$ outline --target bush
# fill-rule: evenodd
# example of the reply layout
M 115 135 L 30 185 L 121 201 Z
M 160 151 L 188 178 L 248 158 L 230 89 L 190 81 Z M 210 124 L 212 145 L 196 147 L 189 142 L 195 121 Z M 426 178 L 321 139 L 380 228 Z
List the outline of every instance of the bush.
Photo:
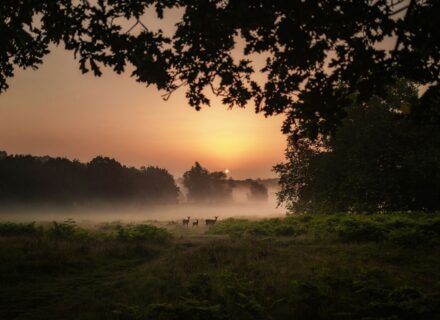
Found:
M 48 236 L 60 239 L 87 238 L 89 237 L 89 233 L 85 230 L 79 227 L 74 220 L 70 219 L 60 223 L 54 221 L 51 226 L 47 231 Z
M 248 235 L 257 236 L 297 236 L 303 233 L 304 229 L 296 220 L 280 219 L 276 218 L 257 221 L 242 220 L 230 218 L 222 221 L 211 227 L 208 233 L 215 234 L 227 234 L 233 236 L 239 236 L 239 237 Z
M 339 226 L 336 227 L 337 232 L 342 241 L 350 242 L 355 241 L 355 242 L 376 241 L 383 241 L 385 238 L 385 231 L 383 225 L 374 221 L 366 220 L 362 220 L 348 219 L 346 220 L 342 220 Z
M 30 223 L 18 223 L 6 222 L 4 223 L 0 223 L 0 236 L 15 236 L 28 235 L 35 236 L 41 234 L 43 230 L 41 226 L 36 226 L 36 222 Z
M 369 319 L 434 319 L 436 312 L 432 306 L 437 304 L 431 302 L 428 297 L 423 294 L 419 289 L 407 286 L 401 286 L 391 283 L 389 277 L 388 279 L 382 271 L 382 275 L 366 274 L 362 275 L 359 279 L 352 281 L 353 294 L 367 303 L 357 306 L 353 310 L 356 315 L 356 318 Z
M 422 246 L 429 246 L 434 245 L 439 243 L 438 234 L 435 233 L 416 226 L 417 227 L 409 227 L 396 230 L 390 230 L 388 237 L 391 242 L 401 246 L 409 247 Z
M 223 220 L 211 227 L 208 233 L 215 234 L 226 234 L 232 236 L 280 236 L 295 237 L 302 235 L 311 239 L 322 239 L 339 241 L 348 243 L 357 242 L 389 242 L 401 246 L 431 246 L 440 244 L 440 216 L 421 213 L 398 213 L 365 215 L 349 213 L 351 214 L 317 215 L 289 216 L 283 219 L 267 219 L 255 221 L 232 219 Z
M 133 224 L 135 225 L 120 226 L 118 229 L 118 233 L 117 235 L 118 239 L 127 240 L 147 240 L 153 242 L 159 242 L 157 243 L 167 242 L 171 237 L 170 233 L 164 229 L 149 225 L 145 224 Z

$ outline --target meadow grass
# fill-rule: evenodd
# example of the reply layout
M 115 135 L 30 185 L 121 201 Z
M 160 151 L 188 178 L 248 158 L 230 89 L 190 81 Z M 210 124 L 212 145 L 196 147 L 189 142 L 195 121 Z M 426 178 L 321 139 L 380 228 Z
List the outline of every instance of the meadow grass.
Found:
M 304 239 L 316 241 L 322 239 L 349 243 L 370 242 L 388 242 L 403 246 L 431 246 L 440 245 L 440 215 L 423 213 L 388 213 L 384 214 L 361 215 L 357 214 L 313 215 L 291 216 L 284 218 L 257 220 L 248 220 L 226 219 L 209 230 L 210 234 L 226 234 L 237 237 L 255 236 L 259 237 L 270 236 L 283 236 L 300 239 Z
M 211 228 L 189 228 L 157 222 L 139 224 L 107 223 L 85 228 L 71 221 L 46 224 L 22 224 L 0 223 L 0 319 L 232 319 L 440 319 L 440 291 L 439 216 L 427 214 L 405 214 L 369 215 L 341 214 L 329 216 L 304 216 L 253 221 L 230 219 L 221 221 Z

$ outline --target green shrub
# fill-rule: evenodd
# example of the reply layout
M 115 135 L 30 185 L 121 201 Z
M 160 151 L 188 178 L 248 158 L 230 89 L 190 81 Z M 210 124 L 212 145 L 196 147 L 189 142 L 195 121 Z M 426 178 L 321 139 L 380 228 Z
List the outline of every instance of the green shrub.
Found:
M 433 215 L 422 213 L 386 213 L 368 215 L 349 213 L 351 214 L 315 215 L 289 216 L 285 218 L 268 219 L 253 221 L 249 220 L 229 219 L 224 220 L 211 227 L 208 233 L 215 234 L 226 234 L 232 236 L 281 236 L 296 237 L 300 235 L 316 240 L 321 239 L 348 243 L 371 242 L 389 242 L 401 246 L 431 246 L 440 244 L 440 215 Z
M 227 234 L 233 236 L 244 236 L 248 235 L 257 236 L 297 236 L 304 233 L 304 229 L 300 224 L 293 220 L 281 219 L 267 219 L 258 221 L 242 220 L 230 218 L 219 222 L 216 225 L 212 226 L 208 233 L 213 234 Z
M 165 229 L 145 224 L 134 224 L 132 225 L 120 226 L 118 229 L 117 238 L 123 240 L 147 240 L 153 242 L 166 242 L 171 238 L 171 234 L 167 231 Z
M 220 306 L 216 304 L 210 305 L 205 302 L 196 300 L 187 300 L 179 303 L 172 303 L 152 304 L 148 307 L 146 312 L 147 316 L 145 319 L 170 320 L 200 320 L 204 319 L 221 320 L 226 319 L 222 311 Z
M 403 228 L 396 230 L 391 230 L 388 235 L 388 238 L 391 242 L 401 246 L 409 247 L 422 246 L 429 246 L 433 245 L 438 244 L 438 235 L 430 231 L 424 230 L 422 228 L 415 226 L 417 227 L 409 227 Z
M 210 227 L 208 233 L 213 234 L 226 234 L 234 236 L 242 236 L 247 233 L 248 233 L 252 226 L 254 222 L 247 220 L 230 218 L 218 222 L 214 225 Z
M 33 236 L 40 235 L 42 232 L 42 228 L 41 226 L 37 226 L 35 222 L 31 223 L 18 223 L 7 222 L 3 223 L 0 223 L 0 236 L 16 236 L 29 235 Z
M 357 305 L 354 309 L 358 319 L 406 319 L 410 320 L 419 319 L 434 319 L 436 311 L 432 307 L 434 304 L 421 292 L 416 288 L 405 286 L 396 286 L 383 274 L 380 276 L 366 274 L 360 279 L 353 281 L 353 294 L 358 298 L 366 302 L 361 305 Z
M 75 238 L 80 239 L 88 238 L 89 234 L 86 230 L 79 227 L 74 220 L 70 219 L 60 223 L 54 221 L 47 231 L 47 235 L 54 238 L 61 239 L 71 239 Z
M 383 225 L 374 221 L 368 220 L 364 220 L 348 219 L 341 221 L 340 225 L 335 228 L 337 232 L 342 241 L 349 242 L 382 241 L 385 239 L 386 235 Z

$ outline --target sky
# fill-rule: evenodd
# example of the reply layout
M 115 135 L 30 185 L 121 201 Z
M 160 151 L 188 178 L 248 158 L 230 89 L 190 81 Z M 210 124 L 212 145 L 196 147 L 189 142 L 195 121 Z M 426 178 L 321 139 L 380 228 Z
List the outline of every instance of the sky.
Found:
M 178 178 L 197 161 L 210 170 L 230 170 L 230 176 L 237 179 L 274 177 L 272 166 L 284 160 L 285 137 L 281 133 L 282 116 L 266 118 L 261 114 L 255 114 L 252 105 L 244 109 L 237 108 L 230 110 L 217 99 L 213 99 L 211 107 L 198 112 L 188 105 L 182 89 L 174 93 L 167 102 L 162 99 L 163 92 L 136 82 L 129 74 L 118 75 L 106 69 L 103 77 L 97 78 L 90 74 L 82 75 L 72 53 L 54 46 L 38 70 L 16 70 L 14 78 L 9 80 L 10 89 L 0 95 L 0 149 L 12 154 L 24 154 L 58 156 L 87 162 L 98 155 L 112 157 L 124 164 L 137 167 L 149 165 L 155 165 L 166 168 Z
M 229 175 L 235 179 L 275 177 L 272 166 L 283 161 L 286 138 L 280 131 L 283 120 L 283 115 L 266 118 L 261 114 L 255 114 L 253 107 L 229 109 L 218 99 L 212 99 L 210 107 L 197 112 L 187 104 L 184 87 L 174 93 L 168 101 L 164 101 L 161 96 L 164 92 L 160 92 L 153 86 L 148 88 L 137 82 L 127 73 L 118 75 L 109 70 L 104 70 L 104 77 L 97 78 L 90 74 L 82 75 L 72 53 L 52 46 L 51 51 L 38 70 L 16 70 L 15 77 L 9 80 L 10 88 L 0 96 L 0 149 L 12 154 L 24 154 L 60 156 L 87 162 L 98 155 L 112 157 L 124 164 L 137 167 L 151 165 L 164 167 L 178 178 L 197 161 L 210 170 L 229 170 Z M 166 10 L 164 20 L 157 19 L 153 10 L 149 9 L 140 20 L 152 30 L 162 29 L 166 36 L 175 32 L 175 23 L 181 18 L 183 11 L 179 9 Z M 256 71 L 264 65 L 264 56 L 252 57 Z M 391 38 L 380 45 L 390 49 L 396 40 Z M 120 23 L 128 31 L 135 21 L 129 21 Z M 240 39 L 233 55 L 237 57 L 241 49 Z M 255 80 L 259 80 L 262 75 L 258 73 Z

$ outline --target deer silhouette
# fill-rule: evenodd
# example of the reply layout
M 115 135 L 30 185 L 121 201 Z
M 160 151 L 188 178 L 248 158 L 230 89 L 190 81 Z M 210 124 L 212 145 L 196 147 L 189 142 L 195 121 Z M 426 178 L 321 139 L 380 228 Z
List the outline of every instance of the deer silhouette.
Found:
M 210 225 L 214 225 L 216 222 L 218 218 L 218 216 L 215 216 L 215 219 L 206 219 L 205 222 L 207 226 Z
M 199 220 L 198 219 L 195 221 L 193 221 L 192 226 L 195 227 L 193 226 L 198 226 Z
M 187 219 L 183 219 L 182 222 L 183 226 L 187 225 L 186 226 L 188 227 L 190 219 L 190 216 L 188 216 Z

